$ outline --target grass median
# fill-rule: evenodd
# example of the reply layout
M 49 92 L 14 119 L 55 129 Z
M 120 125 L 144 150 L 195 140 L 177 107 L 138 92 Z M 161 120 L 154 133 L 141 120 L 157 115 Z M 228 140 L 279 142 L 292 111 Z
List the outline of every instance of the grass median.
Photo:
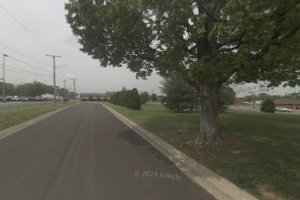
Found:
M 49 104 L 36 107 L 25 108 L 21 108 L 12 110 L 0 111 L 0 131 L 18 124 L 23 122 L 34 118 L 41 115 L 58 109 L 72 104 L 73 103 L 69 102 L 67 103 L 63 103 Z
M 147 104 L 143 106 L 141 111 L 135 111 L 122 107 L 106 103 L 109 106 L 123 115 L 166 141 L 185 153 L 214 171 L 230 180 L 242 188 L 262 199 L 300 199 L 300 115 L 296 114 L 288 114 L 278 113 L 272 114 L 257 112 L 233 110 L 220 114 L 221 127 L 226 139 L 223 145 L 215 145 L 195 146 L 192 141 L 198 136 L 200 119 L 199 112 L 189 113 L 175 113 L 167 110 L 161 105 L 157 105 Z

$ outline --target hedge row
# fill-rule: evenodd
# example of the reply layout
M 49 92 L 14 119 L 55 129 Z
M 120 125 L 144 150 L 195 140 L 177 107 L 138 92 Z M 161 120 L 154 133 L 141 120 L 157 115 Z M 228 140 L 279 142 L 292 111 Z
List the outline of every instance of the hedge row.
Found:
M 113 104 L 126 107 L 130 109 L 136 110 L 140 110 L 141 108 L 141 101 L 138 92 L 139 91 L 135 88 L 131 89 L 133 90 L 128 90 L 124 89 L 121 91 L 114 93 L 110 98 L 110 102 Z

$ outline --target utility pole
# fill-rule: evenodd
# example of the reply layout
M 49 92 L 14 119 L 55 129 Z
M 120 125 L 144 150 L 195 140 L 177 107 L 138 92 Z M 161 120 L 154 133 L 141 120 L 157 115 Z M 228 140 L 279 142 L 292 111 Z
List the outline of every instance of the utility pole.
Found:
M 55 59 L 57 58 L 61 58 L 61 56 L 53 55 L 47 55 L 49 54 L 45 55 L 53 58 L 53 90 L 54 100 L 54 104 L 56 101 L 56 68 Z
M 64 98 L 66 98 L 66 79 L 63 80 L 64 84 Z
M 66 89 L 66 79 L 63 80 L 64 85 L 64 89 Z
M 70 79 L 73 80 L 74 94 L 74 100 L 76 100 L 76 95 L 77 97 L 76 92 L 76 80 L 78 79 L 72 78 L 74 79 Z
M 5 85 L 5 57 L 7 57 L 9 56 L 5 54 L 1 54 L 3 55 L 3 73 L 2 82 L 3 80 L 2 84 L 3 82 L 2 89 L 2 101 L 5 102 L 6 102 L 6 97 L 5 88 L 6 90 Z

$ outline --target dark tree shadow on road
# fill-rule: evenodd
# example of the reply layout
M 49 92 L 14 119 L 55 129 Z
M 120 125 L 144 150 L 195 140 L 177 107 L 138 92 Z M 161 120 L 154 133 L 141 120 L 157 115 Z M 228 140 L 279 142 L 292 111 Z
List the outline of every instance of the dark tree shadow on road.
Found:
M 124 131 L 120 132 L 118 135 L 119 138 L 126 141 L 132 145 L 134 145 L 142 147 L 148 152 L 151 154 L 152 154 L 158 159 L 162 161 L 166 165 L 173 165 L 171 161 L 160 152 L 154 147 L 134 131 L 131 129 L 129 128 Z

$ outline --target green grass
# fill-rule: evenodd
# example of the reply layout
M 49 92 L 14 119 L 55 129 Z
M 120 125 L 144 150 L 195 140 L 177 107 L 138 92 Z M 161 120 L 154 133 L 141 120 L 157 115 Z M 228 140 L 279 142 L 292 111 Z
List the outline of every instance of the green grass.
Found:
M 52 104 L 35 107 L 28 108 L 14 109 L 15 110 L 0 111 L 0 131 L 18 124 L 36 117 L 41 115 L 55 110 L 71 104 L 72 103 L 55 103 L 57 104 Z
M 107 103 L 111 107 L 122 114 L 148 130 L 152 132 L 216 172 L 225 177 L 246 190 L 262 199 L 272 199 L 279 196 L 289 199 L 300 199 L 300 115 L 296 114 L 286 114 L 278 113 L 272 114 L 256 112 L 233 110 L 220 114 L 221 127 L 226 139 L 223 145 L 202 147 L 197 147 L 191 143 L 198 136 L 199 128 L 199 112 L 189 113 L 178 113 L 170 112 L 160 105 L 153 105 L 147 104 L 143 106 L 141 111 L 135 111 Z

